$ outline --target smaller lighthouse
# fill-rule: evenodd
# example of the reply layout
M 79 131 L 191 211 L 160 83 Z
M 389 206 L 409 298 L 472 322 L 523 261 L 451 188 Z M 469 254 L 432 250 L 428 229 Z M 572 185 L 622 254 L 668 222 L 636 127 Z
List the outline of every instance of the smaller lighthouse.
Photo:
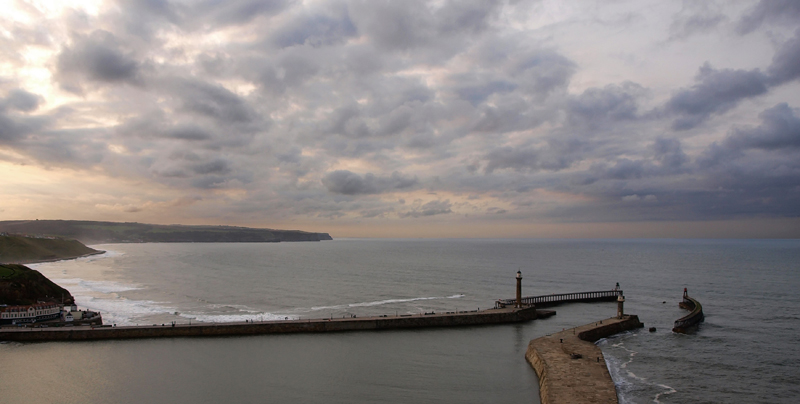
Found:
M 618 305 L 617 312 L 617 316 L 620 320 L 624 315 L 624 311 L 623 307 L 625 300 L 624 295 L 620 294 L 617 299 Z
M 521 271 L 518 271 L 516 275 L 516 298 L 515 307 L 517 308 L 521 308 L 522 306 L 522 285 L 521 287 L 522 276 Z

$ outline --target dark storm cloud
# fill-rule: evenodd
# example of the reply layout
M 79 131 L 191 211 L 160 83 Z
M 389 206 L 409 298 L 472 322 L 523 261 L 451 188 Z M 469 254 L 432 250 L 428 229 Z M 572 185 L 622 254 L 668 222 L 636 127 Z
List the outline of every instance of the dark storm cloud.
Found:
M 385 177 L 376 176 L 370 173 L 362 176 L 347 170 L 338 170 L 329 173 L 323 177 L 322 182 L 329 192 L 337 194 L 349 195 L 376 194 L 406 189 L 416 186 L 419 181 L 416 177 L 405 176 L 397 172 L 392 173 L 391 176 Z
M 736 29 L 739 34 L 746 34 L 752 32 L 766 23 L 771 24 L 777 23 L 779 24 L 796 25 L 800 20 L 800 2 L 793 0 L 760 0 L 758 4 L 746 12 L 737 23 Z
M 109 83 L 130 82 L 135 82 L 140 70 L 140 65 L 133 56 L 117 39 L 114 34 L 101 30 L 97 30 L 86 36 L 78 36 L 74 38 L 72 46 L 65 46 L 58 57 L 57 68 L 57 76 L 62 87 L 72 92 L 81 92 L 81 79 L 99 82 Z

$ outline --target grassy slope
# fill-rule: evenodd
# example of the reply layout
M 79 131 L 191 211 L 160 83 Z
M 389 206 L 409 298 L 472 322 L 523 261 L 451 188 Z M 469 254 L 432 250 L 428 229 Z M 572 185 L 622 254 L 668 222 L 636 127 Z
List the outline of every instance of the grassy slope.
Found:
M 0 263 L 26 263 L 73 258 L 95 253 L 99 252 L 98 251 L 88 247 L 75 240 L 55 239 L 35 238 L 11 235 L 13 236 L 0 236 Z
M 54 283 L 38 272 L 22 265 L 8 264 L 0 264 L 0 304 L 17 305 L 22 305 L 33 304 L 40 300 L 50 300 L 58 302 L 72 303 L 74 300 L 70 292 Z

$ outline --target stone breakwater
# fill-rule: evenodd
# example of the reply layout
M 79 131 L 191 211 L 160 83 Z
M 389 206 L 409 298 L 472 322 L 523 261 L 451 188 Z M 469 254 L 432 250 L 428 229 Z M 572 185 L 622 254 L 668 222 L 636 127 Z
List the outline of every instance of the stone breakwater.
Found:
M 366 317 L 360 318 L 292 320 L 263 322 L 213 323 L 166 325 L 105 327 L 73 327 L 30 329 L 0 329 L 0 340 L 11 341 L 68 341 L 141 338 L 206 337 L 292 333 L 311 333 L 378 330 L 484 325 L 522 322 L 556 314 L 552 311 L 538 311 L 532 307 L 519 309 L 509 308 L 467 312 L 415 315 Z
M 535 371 L 539 379 L 541 404 L 574 403 L 618 403 L 615 386 L 610 376 L 602 351 L 593 343 L 598 340 L 625 331 L 644 327 L 636 315 L 627 315 L 620 319 L 612 318 L 567 330 L 532 340 L 529 344 L 525 357 Z

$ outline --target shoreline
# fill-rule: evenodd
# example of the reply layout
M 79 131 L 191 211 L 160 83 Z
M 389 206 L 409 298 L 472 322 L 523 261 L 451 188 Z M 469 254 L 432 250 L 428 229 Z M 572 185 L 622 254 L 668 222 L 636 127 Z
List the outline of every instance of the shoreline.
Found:
M 611 377 L 602 352 L 594 343 L 598 340 L 618 333 L 644 327 L 636 315 L 626 315 L 621 318 L 609 318 L 535 339 L 530 341 L 525 357 L 537 374 L 540 390 L 540 400 L 542 404 L 571 403 L 599 403 L 618 404 L 618 399 L 615 384 Z
M 6 263 L 9 264 L 16 264 L 23 265 L 34 264 L 55 262 L 62 261 L 70 260 L 97 255 L 105 254 L 108 251 L 97 250 L 94 252 L 80 255 L 76 256 L 55 258 L 40 260 L 30 260 L 11 262 Z

